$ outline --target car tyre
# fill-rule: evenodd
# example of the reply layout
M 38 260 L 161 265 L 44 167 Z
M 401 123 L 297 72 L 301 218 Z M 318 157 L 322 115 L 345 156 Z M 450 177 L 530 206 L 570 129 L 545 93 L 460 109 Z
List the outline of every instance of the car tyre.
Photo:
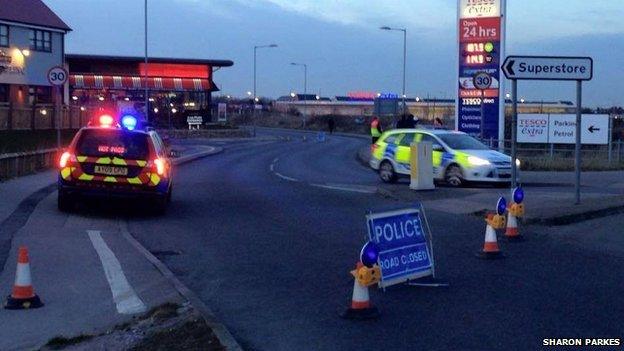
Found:
M 445 175 L 445 183 L 452 187 L 458 187 L 462 186 L 464 182 L 461 168 L 457 165 L 454 164 L 449 166 L 446 170 Z
M 57 198 L 57 203 L 58 209 L 62 212 L 69 212 L 73 210 L 75 201 L 74 200 L 71 196 L 59 190 Z
M 395 172 L 392 164 L 388 161 L 383 161 L 380 165 L 379 171 L 379 175 L 382 181 L 386 183 L 394 183 L 396 182 L 398 177 L 397 176 L 396 172 Z

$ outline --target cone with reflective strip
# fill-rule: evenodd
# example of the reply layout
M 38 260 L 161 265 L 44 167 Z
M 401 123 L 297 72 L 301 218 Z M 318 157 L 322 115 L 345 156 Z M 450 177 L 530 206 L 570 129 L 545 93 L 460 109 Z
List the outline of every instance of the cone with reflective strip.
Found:
M 43 304 L 35 293 L 32 285 L 29 261 L 27 248 L 23 246 L 19 248 L 15 282 L 10 296 L 8 296 L 5 306 L 6 309 L 23 309 L 38 308 L 43 306 Z
M 347 319 L 354 319 L 358 320 L 373 319 L 379 317 L 379 310 L 371 304 L 368 289 L 368 287 L 360 284 L 357 278 L 354 278 L 354 284 L 352 298 L 350 307 L 340 314 L 341 317 Z M 359 268 L 363 267 L 362 262 L 358 262 L 356 268 L 357 269 L 351 273 L 354 274 Z
M 510 241 L 519 241 L 523 240 L 523 236 L 519 233 L 517 217 L 512 214 L 508 212 L 507 224 L 505 234 L 504 234 L 506 239 Z
M 502 253 L 499 248 L 497 240 L 497 236 L 496 232 L 489 222 L 486 220 L 487 225 L 486 226 L 484 245 L 483 250 L 478 253 L 478 257 L 485 259 L 497 259 L 503 257 Z

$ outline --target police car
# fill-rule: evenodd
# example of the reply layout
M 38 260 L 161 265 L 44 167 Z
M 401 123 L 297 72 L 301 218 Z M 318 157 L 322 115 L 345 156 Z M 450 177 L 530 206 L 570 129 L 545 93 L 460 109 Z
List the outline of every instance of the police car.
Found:
M 112 197 L 138 199 L 144 200 L 159 213 L 164 213 L 171 198 L 173 182 L 171 162 L 165 146 L 158 134 L 152 130 L 141 130 L 135 117 L 131 115 L 125 115 L 118 119 L 111 114 L 102 114 L 94 122 L 78 131 L 67 150 L 62 153 L 59 160 L 58 189 L 58 208 L 62 211 L 70 211 L 79 197 Z
M 385 182 L 395 182 L 399 176 L 410 176 L 410 143 L 428 142 L 432 143 L 432 149 L 434 180 L 443 181 L 452 186 L 458 187 L 467 182 L 489 182 L 506 183 L 511 181 L 511 157 L 491 149 L 474 138 L 462 132 L 434 129 L 396 129 L 384 133 L 371 148 L 370 167 L 379 172 L 380 178 Z M 519 167 L 521 161 L 517 160 L 515 164 Z

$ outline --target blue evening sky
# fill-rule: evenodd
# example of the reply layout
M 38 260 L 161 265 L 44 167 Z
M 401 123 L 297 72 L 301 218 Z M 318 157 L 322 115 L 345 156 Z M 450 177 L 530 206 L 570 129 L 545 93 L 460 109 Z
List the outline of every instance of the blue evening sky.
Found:
M 409 96 L 454 97 L 456 49 L 456 0 L 393 0 L 375 1 L 353 0 L 149 0 L 149 55 L 164 57 L 231 59 L 236 65 L 216 72 L 215 81 L 225 94 L 240 96 L 252 89 L 253 45 L 277 43 L 279 48 L 258 50 L 258 95 L 276 97 L 303 89 L 303 68 L 289 65 L 292 61 L 308 63 L 308 91 L 328 96 L 342 95 L 349 91 L 369 91 L 400 92 L 402 68 L 402 38 L 400 33 L 378 30 L 381 25 L 408 28 L 407 92 Z M 624 105 L 624 0 L 509 0 L 507 22 L 507 54 L 589 55 L 594 58 L 594 80 L 584 85 L 585 104 L 589 106 Z M 67 38 L 66 48 L 69 53 L 143 56 L 143 0 L 43 0 L 74 29 Z M 518 91 L 523 98 L 538 100 L 574 100 L 574 83 L 532 83 L 520 82 Z

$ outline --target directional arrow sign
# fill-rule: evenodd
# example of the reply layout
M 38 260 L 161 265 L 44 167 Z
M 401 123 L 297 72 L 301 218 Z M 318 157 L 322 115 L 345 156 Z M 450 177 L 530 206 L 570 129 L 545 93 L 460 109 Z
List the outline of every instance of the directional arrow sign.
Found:
M 596 128 L 595 126 L 591 125 L 588 129 L 588 130 L 590 133 L 594 133 L 594 131 L 600 131 L 600 128 Z
M 591 80 L 593 75 L 593 60 L 589 57 L 569 57 L 547 56 L 508 56 L 502 65 L 502 69 L 507 79 L 527 80 Z

